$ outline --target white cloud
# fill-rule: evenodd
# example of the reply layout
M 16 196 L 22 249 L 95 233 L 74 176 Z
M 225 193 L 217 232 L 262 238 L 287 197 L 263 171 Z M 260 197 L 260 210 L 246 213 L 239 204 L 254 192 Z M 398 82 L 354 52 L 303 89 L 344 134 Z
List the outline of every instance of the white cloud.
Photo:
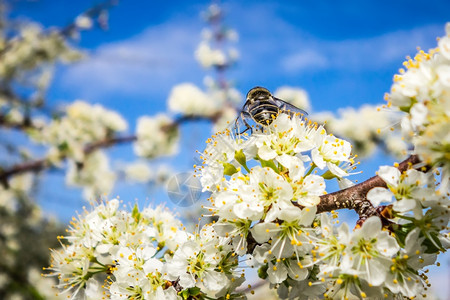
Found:
M 435 37 L 444 30 L 439 26 L 432 25 L 408 30 L 391 32 L 380 36 L 358 39 L 335 41 L 308 38 L 308 42 L 298 39 L 287 51 L 289 54 L 282 58 L 280 64 L 285 71 L 292 72 L 300 72 L 314 68 L 321 70 L 325 68 L 330 69 L 340 69 L 348 71 L 357 71 L 365 69 L 374 70 L 382 68 L 396 62 L 399 66 L 407 54 L 414 55 L 416 51 L 416 47 L 422 45 L 427 51 L 429 47 L 436 46 Z M 308 50 L 296 50 L 304 48 L 304 45 L 308 45 Z
M 93 51 L 87 59 L 68 68 L 62 75 L 61 82 L 64 87 L 70 91 L 75 92 L 81 97 L 86 97 L 93 100 L 106 99 L 109 95 L 119 94 L 133 97 L 138 96 L 146 100 L 155 95 L 160 97 L 168 94 L 170 87 L 179 82 L 201 80 L 204 74 L 194 59 L 193 53 L 199 41 L 201 26 L 200 21 L 184 20 L 165 23 L 159 26 L 149 28 L 142 33 L 130 39 L 103 45 Z M 198 19 L 197 15 L 193 16 L 194 20 Z
M 396 62 L 400 65 L 407 54 L 414 55 L 416 51 L 416 47 L 421 45 L 425 47 L 429 47 L 436 46 L 436 34 L 442 33 L 443 29 L 439 26 L 432 25 L 408 30 L 390 32 L 383 35 L 369 38 L 350 40 L 338 42 L 324 43 L 324 48 L 328 50 L 332 66 L 338 68 L 346 68 L 357 69 L 368 68 L 375 69 Z
M 417 45 L 427 49 L 436 46 L 436 37 L 445 34 L 442 24 L 426 26 L 390 32 L 378 36 L 374 36 L 343 40 L 324 39 L 313 35 L 297 25 L 290 23 L 279 14 L 280 9 L 276 4 L 266 5 L 268 3 L 254 4 L 250 7 L 235 2 L 231 10 L 233 18 L 231 26 L 236 26 L 241 38 L 239 45 L 242 50 L 242 60 L 241 65 L 248 70 L 255 70 L 262 69 L 274 75 L 287 72 L 291 74 L 296 73 L 330 69 L 346 71 L 375 70 L 391 66 L 394 62 L 400 67 L 402 62 L 406 55 L 415 55 Z
M 307 42 L 306 40 L 291 38 L 296 41 L 290 45 L 286 51 L 288 54 L 280 60 L 280 65 L 284 71 L 291 72 L 299 72 L 315 70 L 332 69 L 339 69 L 347 71 L 376 70 L 396 62 L 399 68 L 406 55 L 414 55 L 416 51 L 416 47 L 422 45 L 425 50 L 436 46 L 436 35 L 443 31 L 442 27 L 433 25 L 409 30 L 391 32 L 380 36 L 358 39 L 338 41 L 333 41 L 308 38 Z M 304 45 L 308 45 L 308 49 L 304 50 Z
M 249 81 L 273 80 L 281 75 L 285 78 L 299 73 L 329 70 L 347 71 L 375 70 L 396 64 L 400 67 L 406 54 L 414 54 L 416 46 L 421 45 L 425 48 L 435 46 L 435 36 L 442 34 L 443 28 L 434 25 L 403 31 L 397 31 L 374 37 L 337 41 L 318 38 L 289 23 L 277 14 L 276 6 L 268 7 L 262 4 L 244 5 L 237 1 L 229 6 L 226 23 L 237 30 L 240 36 L 238 48 L 242 51 L 237 71 L 228 77 L 236 79 L 243 85 L 248 85 Z M 90 59 L 70 67 L 62 75 L 61 81 L 65 89 L 87 99 L 105 101 L 112 95 L 118 95 L 132 99 L 140 98 L 147 101 L 152 98 L 164 102 L 173 84 L 189 81 L 200 84 L 205 73 L 194 59 L 194 52 L 200 40 L 201 29 L 205 25 L 197 15 L 178 17 L 156 27 L 152 27 L 130 39 L 104 45 L 94 51 Z
M 321 69 L 325 68 L 328 64 L 327 58 L 323 55 L 311 49 L 307 49 L 287 56 L 281 60 L 281 65 L 283 69 L 289 72 L 295 72 L 303 70 L 315 68 L 317 69 Z

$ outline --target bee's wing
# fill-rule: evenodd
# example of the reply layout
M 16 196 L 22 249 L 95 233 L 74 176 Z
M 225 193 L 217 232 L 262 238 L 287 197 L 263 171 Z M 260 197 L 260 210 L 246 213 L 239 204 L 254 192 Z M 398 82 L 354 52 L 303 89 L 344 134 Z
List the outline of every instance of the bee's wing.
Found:
M 291 115 L 299 114 L 301 116 L 307 116 L 308 114 L 307 112 L 285 101 L 275 97 L 273 97 L 273 99 L 276 103 L 280 110 L 284 113 Z

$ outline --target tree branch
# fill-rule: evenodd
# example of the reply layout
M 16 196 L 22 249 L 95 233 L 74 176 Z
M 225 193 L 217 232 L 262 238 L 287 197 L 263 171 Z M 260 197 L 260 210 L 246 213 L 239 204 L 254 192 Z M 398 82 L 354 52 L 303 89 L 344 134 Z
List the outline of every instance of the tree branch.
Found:
M 11 122 L 7 119 L 5 115 L 0 114 L 0 127 L 11 129 L 15 129 L 22 130 L 28 129 L 35 128 L 35 127 L 32 122 L 31 117 L 30 119 L 27 115 L 21 122 Z
M 363 202 L 368 201 L 366 196 L 370 189 L 377 187 L 387 187 L 387 185 L 379 175 L 372 177 L 365 181 L 356 185 L 339 191 L 320 196 L 320 202 L 317 206 L 317 213 L 325 212 L 344 208 L 356 210 L 358 212 L 366 206 Z M 416 155 L 412 155 L 398 165 L 398 169 L 403 172 L 410 168 L 415 164 L 419 163 L 421 159 Z
M 8 186 L 8 178 L 15 175 L 27 172 L 38 172 L 44 169 L 51 167 L 51 164 L 45 159 L 39 159 L 37 160 L 29 161 L 14 165 L 10 168 L 5 170 L 0 167 L 0 184 L 7 188 Z M 111 147 L 115 145 L 133 142 L 137 140 L 137 135 L 132 135 L 128 136 L 107 138 L 87 145 L 84 149 L 84 153 L 88 155 L 98 149 Z M 216 114 L 209 117 L 203 116 L 199 116 L 183 115 L 175 119 L 172 124 L 168 125 L 167 130 L 174 127 L 178 126 L 186 122 L 190 121 L 207 120 L 215 122 L 220 116 L 220 114 Z M 67 157 L 61 157 L 61 159 L 65 159 Z M 0 126 L 1 124 L 1 117 L 0 119 Z
M 12 176 L 27 172 L 38 172 L 44 169 L 51 167 L 51 163 L 46 159 L 39 159 L 37 160 L 29 161 L 14 165 L 10 169 L 4 170 L 0 169 L 0 184 L 7 188 L 8 186 L 8 178 Z M 115 145 L 134 141 L 138 138 L 133 135 L 132 136 L 128 136 L 112 138 L 106 139 L 90 144 L 85 147 L 84 152 L 87 155 L 98 149 L 103 148 L 108 148 Z M 63 159 L 67 157 L 62 157 Z
M 137 136 L 133 135 L 129 136 L 119 137 L 102 140 L 91 144 L 90 144 L 85 147 L 84 152 L 85 154 L 89 154 L 98 149 L 103 148 L 108 148 L 115 145 L 131 142 L 133 142 L 137 140 Z
M 390 224 L 389 220 L 383 216 L 383 212 L 373 206 L 367 199 L 367 194 L 373 187 L 387 187 L 387 186 L 383 179 L 377 175 L 363 182 L 351 187 L 325 195 L 320 196 L 320 201 L 317 207 L 317 213 L 328 212 L 341 209 L 351 209 L 357 211 L 359 218 L 357 225 L 361 226 L 364 221 L 371 216 L 378 216 L 381 220 L 384 226 L 386 226 Z M 402 172 L 403 172 L 413 167 L 421 162 L 417 155 L 412 155 L 400 163 L 397 168 Z M 250 231 L 247 237 L 247 253 L 252 253 L 254 249 L 258 244 L 251 234 Z M 422 167 L 422 171 L 428 171 L 428 167 Z M 302 208 L 304 207 L 294 202 L 294 205 Z
M 41 159 L 39 160 L 30 161 L 15 165 L 11 168 L 7 170 L 4 170 L 0 169 L 0 184 L 1 184 L 6 188 L 10 187 L 9 186 L 8 181 L 7 179 L 11 176 L 18 174 L 20 174 L 26 172 L 37 172 L 45 168 L 50 166 L 46 159 Z

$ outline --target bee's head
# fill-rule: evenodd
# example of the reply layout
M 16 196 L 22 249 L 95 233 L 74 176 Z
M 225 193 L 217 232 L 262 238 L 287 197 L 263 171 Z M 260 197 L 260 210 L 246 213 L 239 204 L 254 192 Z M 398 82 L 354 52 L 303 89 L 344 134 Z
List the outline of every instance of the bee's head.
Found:
M 257 100 L 266 99 L 271 97 L 271 93 L 266 88 L 262 87 L 253 87 L 247 94 L 246 100 Z

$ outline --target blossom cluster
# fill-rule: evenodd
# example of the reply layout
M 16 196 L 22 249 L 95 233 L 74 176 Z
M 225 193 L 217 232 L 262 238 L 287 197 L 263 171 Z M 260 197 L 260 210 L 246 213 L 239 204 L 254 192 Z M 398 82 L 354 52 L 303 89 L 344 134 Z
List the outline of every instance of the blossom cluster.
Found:
M 229 245 L 219 246 L 219 237 L 210 226 L 205 226 L 195 234 L 189 234 L 184 230 L 180 221 L 164 207 L 151 208 L 147 207 L 141 211 L 135 206 L 131 212 L 120 208 L 120 200 L 114 199 L 97 205 L 93 211 L 85 211 L 84 215 L 72 220 L 67 236 L 58 237 L 63 248 L 52 251 L 52 265 L 45 269 L 47 277 L 58 276 L 60 293 L 64 298 L 77 299 L 81 297 L 89 299 L 179 299 L 179 294 L 186 298 L 190 295 L 225 295 L 232 289 L 241 283 L 239 273 L 235 271 L 237 260 L 231 253 Z
M 237 41 L 238 35 L 234 30 L 224 27 L 220 22 L 220 20 L 223 16 L 223 10 L 216 4 L 212 4 L 204 14 L 205 19 L 210 23 L 213 28 L 211 29 L 204 29 L 202 33 L 203 40 L 199 45 L 195 53 L 195 57 L 203 67 L 208 68 L 212 67 L 219 68 L 223 68 L 232 64 L 239 58 L 239 52 L 233 46 L 226 49 L 221 48 L 214 45 L 215 42 L 232 41 Z
M 0 29 L 0 51 L 2 59 L 0 61 L 0 83 L 2 87 L 2 92 L 0 96 L 0 119 L 9 127 L 19 127 L 25 124 L 29 127 L 39 126 L 41 122 L 34 114 L 30 114 L 30 108 L 42 106 L 46 90 L 52 78 L 53 65 L 59 62 L 65 63 L 79 60 L 82 56 L 80 52 L 74 49 L 57 30 L 45 30 L 35 23 L 18 23 L 10 24 L 2 18 L 3 25 Z
M 69 62 L 80 58 L 81 54 L 77 51 L 72 49 L 68 44 L 65 38 L 57 31 L 44 32 L 42 28 L 36 24 L 29 23 L 20 27 L 18 36 L 15 40 L 7 41 L 7 35 L 0 36 L 0 48 L 2 52 L 2 59 L 0 62 L 0 77 L 4 79 L 11 79 L 21 73 L 27 72 L 36 68 L 48 67 L 52 62 L 57 61 Z M 43 78 L 49 74 L 47 74 L 39 81 L 42 88 L 46 86 L 47 80 Z
M 134 144 L 134 151 L 138 156 L 148 158 L 153 158 L 158 156 L 171 155 L 176 153 L 178 149 L 179 133 L 179 129 L 174 120 L 165 114 L 161 113 L 153 117 L 145 116 L 139 118 L 137 122 L 136 134 L 137 140 Z
M 446 231 L 449 218 L 449 199 L 436 192 L 432 173 L 427 174 L 411 169 L 401 175 L 395 167 L 382 167 L 378 173 L 387 183 L 388 189 L 373 189 L 367 197 L 376 205 L 386 201 L 386 194 L 396 200 L 392 209 L 392 225 L 388 230 L 376 216 L 367 219 L 360 228 L 351 231 L 346 223 L 336 227 L 334 220 L 337 216 L 335 212 L 317 214 L 321 196 L 326 193 L 325 182 L 334 178 L 341 180 L 351 174 L 354 165 L 350 143 L 328 134 L 323 127 L 312 123 L 299 116 L 292 116 L 282 113 L 269 125 L 254 131 L 251 136 L 234 135 L 228 130 L 212 136 L 201 155 L 205 163 L 196 168 L 204 189 L 211 192 L 209 212 L 218 219 L 194 233 L 188 233 L 171 213 L 161 208 L 140 210 L 136 207 L 130 212 L 119 209 L 120 202 L 116 199 L 103 203 L 73 222 L 60 250 L 54 250 L 50 275 L 57 275 L 62 293 L 73 298 L 83 295 L 88 299 L 110 298 L 115 299 L 186 299 L 192 296 L 202 299 L 209 297 L 224 298 L 239 297 L 235 290 L 245 279 L 245 274 L 237 270 L 244 262 L 253 268 L 258 268 L 258 275 L 276 289 L 279 297 L 292 299 L 302 295 L 309 298 L 351 298 L 412 297 L 424 292 L 424 288 L 428 283 L 426 275 L 420 271 L 428 265 L 435 263 L 438 253 L 450 247 L 450 240 Z
M 360 157 L 366 157 L 372 155 L 379 145 L 382 144 L 384 150 L 398 158 L 403 157 L 408 154 L 409 143 L 402 139 L 400 134 L 394 131 L 395 126 L 399 121 L 398 115 L 385 109 L 371 105 L 364 105 L 357 109 L 351 107 L 339 109 L 336 117 L 334 114 L 321 113 L 314 115 L 315 119 L 326 122 L 326 128 L 338 136 L 343 137 L 352 141 L 353 151 Z M 359 130 L 354 130 L 356 126 Z
M 310 102 L 309 97 L 306 91 L 302 89 L 297 87 L 285 86 L 281 86 L 274 92 L 274 96 L 287 102 L 295 106 L 308 112 L 311 111 L 311 106 Z
M 216 232 L 230 244 L 238 255 L 251 254 L 250 265 L 259 268 L 260 277 L 267 280 L 276 288 L 280 297 L 292 299 L 302 295 L 311 298 L 324 296 L 331 299 L 342 298 L 374 298 L 402 296 L 409 297 L 420 294 L 427 285 L 427 278 L 418 270 L 435 262 L 438 252 L 447 249 L 450 245 L 446 228 L 450 216 L 448 208 L 450 201 L 434 190 L 435 184 L 432 173 L 427 174 L 411 169 L 401 178 L 411 177 L 404 182 L 399 178 L 387 178 L 393 174 L 379 174 L 397 194 L 394 208 L 403 214 L 392 219 L 397 226 L 392 235 L 384 228 L 378 217 L 372 217 L 365 221 L 361 228 L 351 231 L 346 223 L 337 228 L 331 223 L 336 214 L 317 214 L 317 206 L 320 202 L 320 196 L 326 193 L 325 181 L 334 178 L 340 180 L 349 175 L 354 165 L 350 144 L 327 133 L 323 127 L 308 122 L 297 116 L 292 118 L 286 114 L 280 114 L 270 125 L 248 137 L 231 135 L 228 131 L 212 136 L 202 156 L 204 161 L 198 171 L 204 190 L 212 191 L 210 213 L 218 218 L 214 225 Z M 368 197 L 373 198 L 385 193 L 373 189 Z M 407 190 L 407 183 L 417 186 Z M 398 186 L 390 185 L 396 179 Z M 422 216 L 415 219 L 414 214 Z
M 49 124 L 44 124 L 39 128 L 29 129 L 30 136 L 36 141 L 50 147 L 46 158 L 51 165 L 60 166 L 64 159 L 68 159 L 68 171 L 66 175 L 66 182 L 70 185 L 84 187 L 84 194 L 87 199 L 92 199 L 103 193 L 110 192 L 115 181 L 116 176 L 110 167 L 108 157 L 100 150 L 93 149 L 89 152 L 88 147 L 96 143 L 107 140 L 112 137 L 118 132 L 122 132 L 127 129 L 127 124 L 123 117 L 114 111 L 108 110 L 99 105 L 92 105 L 82 101 L 77 101 L 66 107 L 66 113 L 64 116 L 54 119 Z
M 92 105 L 83 101 L 79 100 L 66 107 L 64 116 L 54 119 L 49 123 L 38 129 L 31 132 L 31 136 L 34 140 L 50 146 L 49 153 L 49 157 L 52 162 L 56 164 L 62 158 L 67 157 L 80 162 L 84 160 L 86 146 L 92 143 L 104 140 L 110 137 L 115 133 L 125 131 L 128 126 L 125 120 L 116 112 L 106 109 L 100 105 Z
M 324 126 L 312 122 L 303 116 L 281 112 L 267 125 L 254 124 L 251 135 L 222 131 L 208 139 L 206 149 L 200 153 L 203 163 L 194 167 L 204 190 L 210 192 L 210 204 L 205 207 L 214 221 L 190 234 L 170 212 L 160 207 L 140 210 L 135 206 L 131 212 L 120 208 L 120 201 L 116 199 L 103 203 L 73 221 L 66 237 L 60 237 L 62 248 L 52 252 L 53 261 L 48 275 L 58 277 L 61 294 L 73 299 L 83 296 L 87 299 L 231 299 L 245 296 L 238 289 L 245 279 L 244 267 L 258 268 L 258 276 L 269 283 L 281 299 L 316 298 L 337 299 L 393 299 L 425 295 L 429 285 L 426 267 L 437 263 L 437 255 L 450 247 L 448 224 L 450 217 L 448 190 L 449 173 L 448 154 L 448 91 L 445 79 L 449 58 L 450 25 L 447 25 L 448 35 L 439 41 L 440 47 L 429 54 L 421 53 L 406 63 L 408 70 L 396 78 L 389 97 L 391 106 L 407 113 L 401 123 L 406 142 L 411 142 L 423 162 L 421 166 L 411 166 L 402 173 L 397 167 L 381 166 L 377 174 L 386 184 L 371 189 L 366 196 L 373 206 L 380 206 L 379 215 L 370 216 L 352 231 L 347 223 L 339 224 L 336 211 L 327 212 L 320 208 L 327 191 L 327 183 L 336 179 L 342 189 L 353 184 L 347 177 L 353 174 L 356 165 L 351 143 L 328 133 Z M 153 118 L 142 118 L 138 123 L 136 151 L 140 156 L 149 157 L 172 152 L 178 136 L 176 122 L 164 115 Z M 360 141 L 372 136 L 377 124 L 369 123 L 361 134 Z M 180 103 L 180 91 L 174 91 L 171 107 L 175 111 Z M 201 97 L 193 102 L 204 108 L 208 107 L 207 99 Z M 178 112 L 195 111 L 185 103 Z M 365 117 L 372 116 L 373 108 L 363 109 Z M 304 96 L 291 90 L 284 93 L 296 94 L 299 100 Z M 185 86 L 194 94 L 199 92 L 190 86 Z M 353 112 L 352 120 L 359 121 Z
M 441 191 L 446 194 L 450 186 L 450 98 L 450 23 L 446 23 L 446 36 L 439 39 L 438 47 L 427 52 L 420 50 L 413 58 L 409 57 L 404 63 L 404 68 L 400 69 L 399 74 L 395 75 L 391 91 L 386 97 L 388 103 L 388 107 L 405 113 L 401 122 L 402 132 L 405 139 L 414 145 L 414 152 L 419 155 L 423 162 L 428 165 L 442 168 L 442 176 Z
M 206 88 L 206 92 L 191 83 L 182 83 L 172 88 L 168 100 L 168 107 L 171 112 L 191 117 L 200 117 L 210 119 L 216 123 L 222 123 L 221 129 L 227 128 L 227 121 L 230 122 L 236 118 L 236 109 L 230 105 L 232 104 L 241 103 L 242 96 L 236 89 L 231 87 L 224 89 L 217 86 L 212 79 L 205 79 Z

